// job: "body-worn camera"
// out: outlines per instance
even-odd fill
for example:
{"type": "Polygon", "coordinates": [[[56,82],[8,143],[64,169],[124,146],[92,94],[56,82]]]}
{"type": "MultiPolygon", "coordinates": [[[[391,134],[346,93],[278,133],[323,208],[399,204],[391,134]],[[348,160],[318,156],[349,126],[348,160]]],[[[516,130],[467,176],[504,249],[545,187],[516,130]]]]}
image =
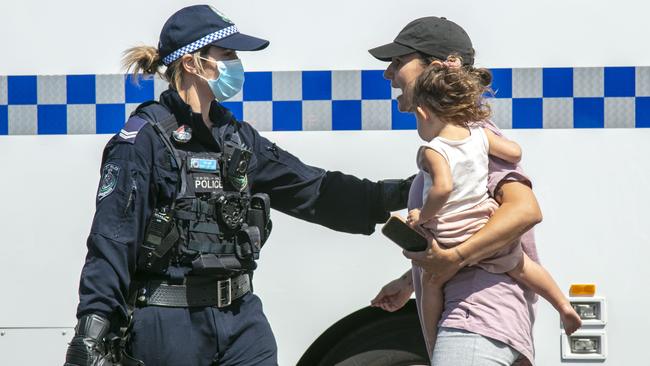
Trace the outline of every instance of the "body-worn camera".
{"type": "Polygon", "coordinates": [[[227,142],[224,147],[224,175],[228,177],[228,182],[232,185],[235,190],[240,191],[244,190],[248,184],[247,179],[247,172],[250,161],[252,157],[252,153],[250,149],[245,149],[238,145],[232,142],[227,142]]]}

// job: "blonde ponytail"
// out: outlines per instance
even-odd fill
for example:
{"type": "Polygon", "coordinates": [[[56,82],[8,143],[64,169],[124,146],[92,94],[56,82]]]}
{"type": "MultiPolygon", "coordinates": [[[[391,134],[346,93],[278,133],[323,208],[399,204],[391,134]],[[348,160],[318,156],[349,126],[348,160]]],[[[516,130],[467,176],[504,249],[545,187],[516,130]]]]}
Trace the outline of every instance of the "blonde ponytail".
{"type": "MultiPolygon", "coordinates": [[[[182,79],[182,59],[180,58],[174,61],[165,68],[163,67],[159,52],[155,47],[147,46],[138,46],[127,49],[123,54],[122,66],[125,71],[132,74],[132,80],[137,86],[140,74],[149,75],[158,75],[163,79],[168,82],[173,89],[180,90],[182,79]],[[162,67],[165,71],[160,71],[162,67]]],[[[205,57],[209,51],[209,47],[205,47],[192,53],[191,54],[194,60],[195,65],[200,72],[203,72],[201,57],[205,57]]]]}
{"type": "Polygon", "coordinates": [[[122,64],[123,69],[127,72],[131,72],[133,80],[137,83],[138,78],[140,73],[147,75],[153,75],[157,74],[162,77],[162,73],[160,72],[161,62],[158,51],[155,47],[147,46],[137,46],[128,49],[123,53],[122,64]]]}

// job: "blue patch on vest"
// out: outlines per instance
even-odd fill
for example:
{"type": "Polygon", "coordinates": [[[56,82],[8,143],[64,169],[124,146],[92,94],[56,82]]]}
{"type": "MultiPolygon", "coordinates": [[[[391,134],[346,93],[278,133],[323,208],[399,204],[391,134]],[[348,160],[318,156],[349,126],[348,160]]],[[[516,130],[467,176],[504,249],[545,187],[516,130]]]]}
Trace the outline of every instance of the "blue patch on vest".
{"type": "Polygon", "coordinates": [[[128,142],[132,144],[135,143],[136,136],[143,126],[147,124],[147,121],[137,116],[132,116],[134,117],[129,118],[119,133],[117,141],[128,142]]]}
{"type": "Polygon", "coordinates": [[[211,172],[217,171],[217,161],[214,159],[190,158],[190,165],[192,169],[196,169],[206,171],[213,171],[211,172]]]}

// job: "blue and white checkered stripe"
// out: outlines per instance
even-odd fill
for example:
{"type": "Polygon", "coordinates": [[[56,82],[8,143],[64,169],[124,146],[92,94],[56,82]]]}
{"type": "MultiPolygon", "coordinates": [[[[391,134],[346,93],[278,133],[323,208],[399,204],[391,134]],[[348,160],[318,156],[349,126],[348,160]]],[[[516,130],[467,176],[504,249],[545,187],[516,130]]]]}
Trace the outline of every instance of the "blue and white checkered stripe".
{"type": "MultiPolygon", "coordinates": [[[[597,67],[593,68],[561,68],[493,69],[495,97],[490,99],[494,115],[493,119],[501,128],[635,128],[650,127],[650,67],[597,67]]],[[[224,104],[239,118],[250,122],[261,131],[312,130],[372,130],[415,129],[415,121],[412,115],[399,112],[395,98],[398,94],[383,77],[381,70],[344,71],[247,72],[243,91],[224,104]]],[[[141,80],[138,87],[130,82],[130,76],[118,75],[0,76],[0,135],[118,133],[130,113],[139,103],[153,99],[168,87],[165,81],[158,79],[141,80]]]]}
{"type": "Polygon", "coordinates": [[[163,58],[164,65],[168,65],[172,63],[172,62],[186,54],[191,53],[202,48],[207,45],[221,39],[222,39],[239,32],[235,25],[233,25],[228,27],[207,35],[198,40],[191,43],[175,51],[169,55],[163,58]]]}

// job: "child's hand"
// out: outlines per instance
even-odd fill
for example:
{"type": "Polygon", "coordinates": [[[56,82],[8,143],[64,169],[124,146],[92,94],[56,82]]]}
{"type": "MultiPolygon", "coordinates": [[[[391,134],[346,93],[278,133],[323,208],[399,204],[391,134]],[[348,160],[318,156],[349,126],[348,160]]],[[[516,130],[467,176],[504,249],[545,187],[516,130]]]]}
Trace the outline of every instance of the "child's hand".
{"type": "Polygon", "coordinates": [[[406,221],[412,228],[416,228],[420,223],[420,210],[418,209],[409,210],[406,221]]]}

